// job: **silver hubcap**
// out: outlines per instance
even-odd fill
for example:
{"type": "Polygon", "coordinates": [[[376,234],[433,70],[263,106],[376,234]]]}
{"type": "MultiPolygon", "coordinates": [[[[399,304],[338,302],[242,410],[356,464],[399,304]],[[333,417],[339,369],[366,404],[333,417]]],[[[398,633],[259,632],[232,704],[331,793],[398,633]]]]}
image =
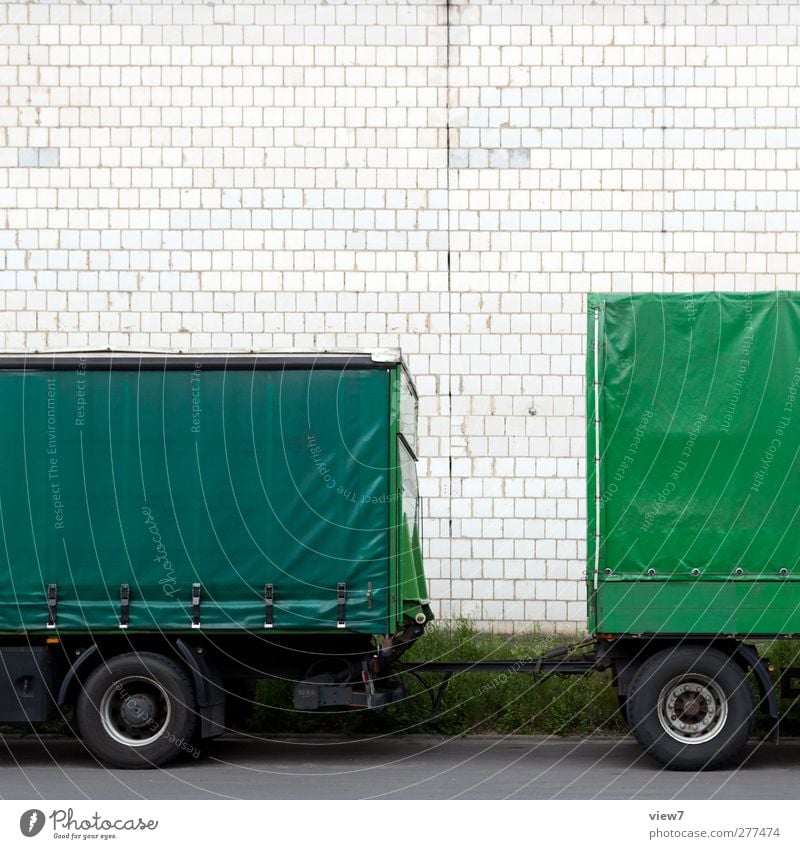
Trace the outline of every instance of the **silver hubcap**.
{"type": "Polygon", "coordinates": [[[169,697],[163,686],[153,679],[145,676],[129,676],[114,683],[105,693],[101,701],[99,713],[104,730],[112,739],[126,746],[137,747],[148,745],[158,739],[165,731],[171,716],[171,706],[169,697]]]}
{"type": "Polygon", "coordinates": [[[728,715],[728,703],[723,691],[715,681],[695,672],[672,679],[662,690],[658,699],[658,718],[663,729],[670,737],[684,744],[698,744],[707,742],[717,736],[725,725],[728,715]]]}

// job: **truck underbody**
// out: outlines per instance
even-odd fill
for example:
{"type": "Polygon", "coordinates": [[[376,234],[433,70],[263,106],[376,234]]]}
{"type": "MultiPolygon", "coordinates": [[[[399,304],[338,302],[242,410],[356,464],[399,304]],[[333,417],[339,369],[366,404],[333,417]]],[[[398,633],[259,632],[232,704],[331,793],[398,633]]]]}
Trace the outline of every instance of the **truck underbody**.
{"type": "Polygon", "coordinates": [[[187,634],[169,637],[157,634],[74,636],[0,640],[0,723],[26,725],[61,718],[72,709],[77,732],[99,761],[121,768],[158,766],[181,754],[174,741],[203,740],[222,734],[251,708],[256,680],[292,681],[294,707],[297,711],[378,709],[404,698],[403,674],[436,676],[431,688],[434,714],[439,710],[452,677],[471,672],[528,674],[539,680],[554,675],[584,676],[610,670],[620,709],[633,735],[648,753],[670,769],[705,769],[731,764],[740,758],[758,713],[764,717],[769,738],[779,741],[778,689],[790,696],[797,669],[775,670],[753,645],[735,636],[604,635],[526,659],[403,663],[401,657],[423,632],[425,626],[410,624],[404,631],[379,642],[360,634],[337,634],[326,640],[319,635],[187,634]]]}

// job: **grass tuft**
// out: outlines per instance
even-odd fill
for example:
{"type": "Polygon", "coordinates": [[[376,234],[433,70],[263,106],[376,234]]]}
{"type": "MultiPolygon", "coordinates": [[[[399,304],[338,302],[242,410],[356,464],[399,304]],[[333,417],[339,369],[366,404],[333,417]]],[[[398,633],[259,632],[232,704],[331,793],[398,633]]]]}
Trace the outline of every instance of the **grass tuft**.
{"type": "MultiPolygon", "coordinates": [[[[380,711],[297,712],[291,708],[291,682],[261,682],[257,690],[257,706],[247,726],[248,731],[275,733],[332,732],[356,734],[403,733],[434,733],[450,735],[485,733],[553,734],[624,733],[625,726],[618,712],[616,695],[611,686],[610,674],[543,678],[512,670],[504,673],[465,673],[452,676],[438,715],[431,717],[432,700],[442,678],[441,674],[426,673],[418,677],[407,673],[398,676],[406,690],[406,700],[380,711]]],[[[440,624],[428,627],[425,634],[402,659],[409,664],[428,661],[517,659],[522,660],[534,658],[553,648],[576,640],[538,633],[513,637],[480,633],[469,620],[458,620],[448,625],[440,624]]]]}

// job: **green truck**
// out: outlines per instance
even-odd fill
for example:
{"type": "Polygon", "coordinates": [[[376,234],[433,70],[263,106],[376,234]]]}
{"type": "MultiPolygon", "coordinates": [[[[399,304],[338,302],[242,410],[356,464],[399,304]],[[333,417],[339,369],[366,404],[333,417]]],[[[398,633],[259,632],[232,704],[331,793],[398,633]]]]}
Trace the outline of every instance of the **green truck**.
{"type": "MultiPolygon", "coordinates": [[[[796,292],[594,295],[588,297],[587,396],[587,449],[588,509],[587,588],[589,628],[594,636],[597,664],[611,667],[622,707],[635,737],[650,753],[669,767],[691,769],[720,765],[739,759],[752,730],[756,706],[766,714],[773,736],[777,738],[777,695],[768,664],[747,641],[798,637],[800,630],[800,298],[796,292]]],[[[785,695],[797,695],[792,686],[796,670],[789,669],[780,677],[785,695]]]]}
{"type": "Polygon", "coordinates": [[[398,351],[372,353],[209,355],[107,353],[9,354],[0,357],[0,515],[3,542],[0,580],[0,723],[39,722],[73,706],[76,728],[88,749],[101,761],[119,767],[163,764],[199,739],[221,733],[233,706],[246,702],[257,678],[286,676],[296,681],[295,704],[301,709],[348,706],[378,708],[398,698],[402,689],[385,672],[422,632],[431,615],[422,567],[417,479],[417,395],[398,351]]]}
{"type": "Polygon", "coordinates": [[[404,667],[401,658],[431,620],[421,556],[421,521],[417,480],[417,395],[398,352],[234,355],[98,353],[5,355],[0,358],[0,516],[4,564],[0,572],[0,723],[36,723],[73,707],[76,729],[97,759],[120,768],[163,764],[196,740],[221,734],[260,678],[290,678],[297,710],[377,709],[403,698],[400,670],[443,674],[433,705],[439,706],[452,675],[475,670],[577,675],[609,670],[622,713],[643,749],[670,769],[706,769],[740,760],[759,711],[778,740],[778,691],[796,698],[800,669],[774,670],[753,641],[800,636],[800,295],[775,293],[589,295],[587,362],[587,595],[589,636],[578,644],[529,660],[428,662],[404,667]]]}

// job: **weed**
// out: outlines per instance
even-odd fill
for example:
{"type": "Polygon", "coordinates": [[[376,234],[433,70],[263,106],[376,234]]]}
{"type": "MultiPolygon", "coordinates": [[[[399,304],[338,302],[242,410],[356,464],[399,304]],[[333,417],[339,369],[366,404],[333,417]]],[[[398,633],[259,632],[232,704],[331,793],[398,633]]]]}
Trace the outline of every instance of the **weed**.
{"type": "MultiPolygon", "coordinates": [[[[509,671],[498,673],[465,672],[452,676],[437,715],[431,716],[431,707],[444,675],[431,673],[416,676],[405,672],[398,675],[407,693],[404,700],[379,712],[365,711],[297,712],[291,708],[292,682],[261,682],[257,691],[257,705],[247,730],[283,733],[336,731],[351,734],[424,732],[451,735],[474,733],[577,734],[594,732],[621,733],[624,729],[609,675],[535,677],[512,667],[509,671]]],[[[448,625],[429,626],[425,634],[402,659],[408,665],[430,661],[526,660],[537,657],[550,649],[571,642],[567,638],[537,633],[512,637],[486,634],[477,630],[469,620],[457,620],[448,625]]]]}

